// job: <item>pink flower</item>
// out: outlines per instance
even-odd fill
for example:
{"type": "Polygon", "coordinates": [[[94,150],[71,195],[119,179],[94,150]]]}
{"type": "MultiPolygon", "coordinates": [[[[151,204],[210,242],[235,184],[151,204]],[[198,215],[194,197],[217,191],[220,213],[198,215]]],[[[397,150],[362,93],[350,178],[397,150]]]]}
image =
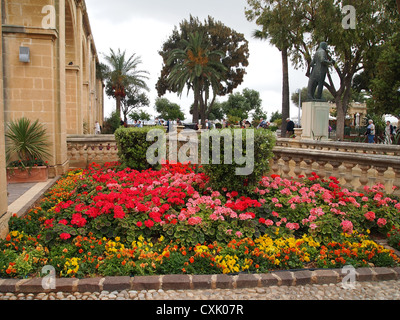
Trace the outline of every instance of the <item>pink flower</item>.
{"type": "Polygon", "coordinates": [[[374,221],[375,219],[375,213],[371,211],[370,211],[365,214],[364,215],[366,219],[370,221],[374,221]]]}
{"type": "Polygon", "coordinates": [[[345,233],[352,234],[353,232],[353,225],[351,221],[346,220],[341,223],[342,228],[345,233]]]}
{"type": "Polygon", "coordinates": [[[293,230],[298,230],[299,228],[299,224],[297,223],[287,223],[286,226],[288,229],[293,230]]]}
{"type": "Polygon", "coordinates": [[[60,236],[61,239],[63,240],[67,240],[71,238],[71,235],[67,233],[62,233],[60,236]]]}
{"type": "Polygon", "coordinates": [[[382,218],[381,218],[377,220],[377,223],[379,227],[382,227],[386,225],[387,223],[386,219],[382,218]]]}
{"type": "Polygon", "coordinates": [[[239,238],[241,238],[243,234],[239,231],[238,231],[234,234],[239,238]]]}
{"type": "Polygon", "coordinates": [[[271,226],[275,223],[271,220],[269,219],[265,221],[265,223],[267,226],[271,226]]]}
{"type": "Polygon", "coordinates": [[[277,212],[273,211],[272,214],[273,216],[278,218],[279,216],[279,214],[277,212]]]}
{"type": "Polygon", "coordinates": [[[183,213],[182,213],[178,215],[178,220],[180,221],[182,221],[186,220],[186,215],[183,213]]]}
{"type": "Polygon", "coordinates": [[[191,225],[196,225],[201,223],[202,222],[202,218],[197,216],[198,217],[192,217],[188,219],[188,224],[191,225]]]}
{"type": "Polygon", "coordinates": [[[310,224],[310,228],[313,230],[315,230],[318,226],[317,225],[313,223],[314,224],[310,224]]]}

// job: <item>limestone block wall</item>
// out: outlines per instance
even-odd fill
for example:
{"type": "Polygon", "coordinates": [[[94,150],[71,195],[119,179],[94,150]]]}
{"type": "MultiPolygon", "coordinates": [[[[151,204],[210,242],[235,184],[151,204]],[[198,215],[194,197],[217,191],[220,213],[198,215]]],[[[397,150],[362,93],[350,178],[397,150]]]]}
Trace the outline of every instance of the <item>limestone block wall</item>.
{"type": "Polygon", "coordinates": [[[49,145],[52,156],[49,160],[50,166],[50,177],[64,173],[68,168],[67,146],[66,139],[67,134],[73,134],[94,133],[94,124],[97,119],[102,125],[103,119],[103,88],[101,80],[96,78],[96,66],[98,59],[84,0],[3,0],[2,28],[4,83],[4,121],[8,122],[23,117],[27,117],[33,120],[39,119],[41,123],[46,126],[49,137],[49,145]],[[28,47],[30,51],[30,62],[21,62],[19,58],[19,47],[28,47]]]}
{"type": "MultiPolygon", "coordinates": [[[[4,238],[8,232],[8,225],[9,215],[7,212],[8,208],[7,189],[6,170],[5,149],[4,124],[4,114],[3,91],[3,83],[2,70],[0,67],[0,238],[4,238]]],[[[0,42],[0,65],[2,65],[2,45],[0,42]]],[[[0,35],[2,31],[2,27],[0,23],[0,35]]],[[[0,17],[1,15],[2,9],[0,5],[0,17]]]]}

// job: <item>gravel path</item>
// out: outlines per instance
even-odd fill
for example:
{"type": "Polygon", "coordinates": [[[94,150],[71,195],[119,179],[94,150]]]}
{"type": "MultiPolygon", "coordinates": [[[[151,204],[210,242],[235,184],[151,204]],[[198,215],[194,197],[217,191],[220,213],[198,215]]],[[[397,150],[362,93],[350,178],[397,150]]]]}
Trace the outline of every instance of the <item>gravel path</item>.
{"type": "Polygon", "coordinates": [[[26,294],[22,293],[16,294],[8,293],[4,294],[0,293],[0,300],[231,300],[336,300],[400,300],[400,280],[393,280],[391,281],[369,282],[356,282],[353,288],[343,288],[341,283],[337,284],[310,285],[300,286],[274,286],[262,288],[240,289],[233,290],[225,289],[191,290],[168,290],[126,291],[128,290],[111,292],[105,291],[100,292],[72,293],[62,293],[64,292],[52,293],[26,294]]]}

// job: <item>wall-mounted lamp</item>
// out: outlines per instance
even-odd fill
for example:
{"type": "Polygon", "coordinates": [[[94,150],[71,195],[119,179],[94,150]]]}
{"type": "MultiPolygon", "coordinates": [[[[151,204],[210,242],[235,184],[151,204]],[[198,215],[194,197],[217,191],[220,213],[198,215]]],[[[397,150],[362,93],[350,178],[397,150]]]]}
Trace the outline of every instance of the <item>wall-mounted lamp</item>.
{"type": "Polygon", "coordinates": [[[26,63],[30,62],[30,48],[28,47],[20,47],[19,50],[19,61],[22,62],[26,63]]]}

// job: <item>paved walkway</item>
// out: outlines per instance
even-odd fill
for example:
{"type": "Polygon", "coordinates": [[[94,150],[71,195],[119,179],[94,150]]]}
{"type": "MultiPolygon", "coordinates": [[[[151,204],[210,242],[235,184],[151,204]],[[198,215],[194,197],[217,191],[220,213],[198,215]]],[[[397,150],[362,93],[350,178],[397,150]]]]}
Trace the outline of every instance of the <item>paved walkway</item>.
{"type": "Polygon", "coordinates": [[[226,300],[239,302],[246,300],[260,300],[264,301],[275,300],[382,300],[400,300],[400,281],[396,280],[391,281],[371,282],[356,282],[352,288],[345,288],[340,284],[307,285],[299,286],[273,286],[261,288],[235,289],[180,290],[142,290],[138,291],[134,290],[110,291],[92,292],[76,292],[72,293],[68,292],[36,293],[0,293],[0,300],[153,300],[201,300],[205,301],[210,300],[226,300]]]}
{"type": "Polygon", "coordinates": [[[50,179],[46,182],[36,183],[28,183],[8,184],[7,188],[8,194],[8,211],[19,216],[19,217],[25,214],[43,194],[45,192],[57,181],[59,177],[53,178],[55,179],[50,179]]]}

